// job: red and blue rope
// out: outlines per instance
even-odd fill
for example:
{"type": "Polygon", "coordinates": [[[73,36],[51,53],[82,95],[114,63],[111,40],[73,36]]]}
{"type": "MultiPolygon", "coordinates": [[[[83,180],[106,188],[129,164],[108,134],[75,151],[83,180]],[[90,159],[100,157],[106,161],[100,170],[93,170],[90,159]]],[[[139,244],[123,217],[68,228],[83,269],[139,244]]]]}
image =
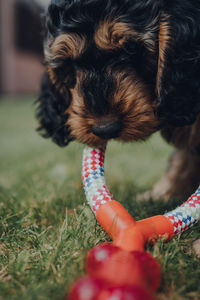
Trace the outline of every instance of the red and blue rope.
{"type": "MultiPolygon", "coordinates": [[[[105,149],[104,147],[96,148],[91,148],[86,146],[83,153],[82,178],[84,188],[87,200],[93,211],[96,214],[100,206],[110,201],[114,200],[112,196],[107,189],[104,174],[104,163],[105,149]]],[[[182,232],[196,224],[200,218],[200,186],[195,193],[184,203],[180,206],[164,215],[167,219],[168,218],[173,225],[175,234],[182,232]]]]}

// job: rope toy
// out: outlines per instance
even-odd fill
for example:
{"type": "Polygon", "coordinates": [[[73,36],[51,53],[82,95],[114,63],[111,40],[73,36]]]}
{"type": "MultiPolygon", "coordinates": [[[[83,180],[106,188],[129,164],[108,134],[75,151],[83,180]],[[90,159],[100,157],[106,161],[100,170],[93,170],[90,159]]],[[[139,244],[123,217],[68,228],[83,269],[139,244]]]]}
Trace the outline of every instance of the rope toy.
{"type": "Polygon", "coordinates": [[[101,147],[96,149],[86,146],[83,153],[82,178],[84,188],[87,200],[95,215],[100,224],[113,240],[112,244],[107,243],[97,246],[90,251],[87,260],[87,270],[90,275],[82,279],[74,286],[70,295],[70,300],[144,300],[142,299],[150,300],[154,299],[154,292],[159,288],[161,274],[159,265],[155,258],[149,253],[144,251],[145,245],[150,242],[155,241],[160,237],[165,237],[168,241],[175,235],[182,232],[196,224],[200,218],[200,186],[197,190],[185,203],[168,213],[147,218],[136,222],[120,203],[114,200],[112,196],[107,189],[104,176],[104,163],[105,147],[101,147]]]}

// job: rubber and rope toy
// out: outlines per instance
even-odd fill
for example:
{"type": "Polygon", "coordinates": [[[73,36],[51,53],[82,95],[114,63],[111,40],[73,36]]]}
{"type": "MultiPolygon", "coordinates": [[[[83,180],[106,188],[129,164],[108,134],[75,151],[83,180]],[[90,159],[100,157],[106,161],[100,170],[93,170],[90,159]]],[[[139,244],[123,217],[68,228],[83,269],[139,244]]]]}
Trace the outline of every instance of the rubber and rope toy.
{"type": "Polygon", "coordinates": [[[144,251],[146,244],[150,242],[155,241],[160,237],[165,237],[168,241],[175,235],[182,232],[196,224],[200,218],[200,186],[197,190],[188,200],[179,207],[174,210],[163,215],[159,215],[144,219],[136,222],[120,203],[114,200],[112,196],[107,189],[104,176],[104,163],[105,147],[95,149],[86,146],[83,153],[82,178],[84,188],[87,200],[95,215],[100,224],[112,239],[113,243],[107,243],[97,246],[90,251],[87,260],[87,270],[89,275],[82,279],[75,285],[70,294],[70,300],[147,300],[154,299],[154,293],[158,288],[160,284],[160,266],[154,257],[149,253],[144,251]]]}

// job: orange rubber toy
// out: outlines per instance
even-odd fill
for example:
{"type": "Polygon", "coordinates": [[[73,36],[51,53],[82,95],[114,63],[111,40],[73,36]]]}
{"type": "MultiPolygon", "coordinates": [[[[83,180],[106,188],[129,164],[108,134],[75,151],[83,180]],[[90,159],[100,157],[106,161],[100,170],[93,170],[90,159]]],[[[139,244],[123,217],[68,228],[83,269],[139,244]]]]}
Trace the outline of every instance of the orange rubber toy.
{"type": "Polygon", "coordinates": [[[89,275],[76,283],[71,292],[69,298],[71,300],[154,300],[155,296],[154,292],[159,288],[161,274],[159,264],[151,254],[145,251],[145,244],[154,242],[160,237],[169,240],[176,234],[185,230],[197,223],[200,218],[200,188],[180,207],[164,215],[159,215],[144,219],[136,222],[120,203],[113,199],[106,186],[104,175],[104,158],[105,148],[93,149],[85,146],[83,157],[82,178],[86,197],[99,223],[113,240],[112,244],[105,244],[99,245],[92,249],[89,254],[87,260],[87,270],[89,275]]]}

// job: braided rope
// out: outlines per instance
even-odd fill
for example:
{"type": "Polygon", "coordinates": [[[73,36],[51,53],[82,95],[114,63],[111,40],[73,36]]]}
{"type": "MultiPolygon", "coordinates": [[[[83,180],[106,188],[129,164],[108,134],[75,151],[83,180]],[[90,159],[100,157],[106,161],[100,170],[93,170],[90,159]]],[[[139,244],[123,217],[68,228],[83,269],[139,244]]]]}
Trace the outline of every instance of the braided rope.
{"type": "MultiPolygon", "coordinates": [[[[87,200],[92,209],[95,214],[101,205],[105,204],[107,202],[114,200],[112,196],[109,192],[106,186],[104,174],[104,164],[105,148],[102,147],[98,148],[92,148],[85,146],[83,154],[82,175],[82,179],[85,192],[87,200]]],[[[174,227],[174,233],[177,234],[184,231],[192,226],[197,223],[200,218],[200,186],[195,193],[184,203],[180,206],[170,212],[166,213],[164,216],[170,220],[174,227]]]]}
{"type": "Polygon", "coordinates": [[[101,205],[105,204],[106,202],[114,200],[108,190],[106,186],[104,174],[104,160],[105,148],[101,148],[95,149],[89,147],[85,147],[83,154],[82,173],[82,177],[83,185],[85,192],[87,200],[92,209],[95,214],[101,205]]]}
{"type": "Polygon", "coordinates": [[[174,233],[177,234],[186,230],[196,224],[200,218],[200,186],[195,193],[185,202],[180,206],[170,212],[166,213],[164,216],[168,218],[172,223],[174,227],[174,233]]]}

